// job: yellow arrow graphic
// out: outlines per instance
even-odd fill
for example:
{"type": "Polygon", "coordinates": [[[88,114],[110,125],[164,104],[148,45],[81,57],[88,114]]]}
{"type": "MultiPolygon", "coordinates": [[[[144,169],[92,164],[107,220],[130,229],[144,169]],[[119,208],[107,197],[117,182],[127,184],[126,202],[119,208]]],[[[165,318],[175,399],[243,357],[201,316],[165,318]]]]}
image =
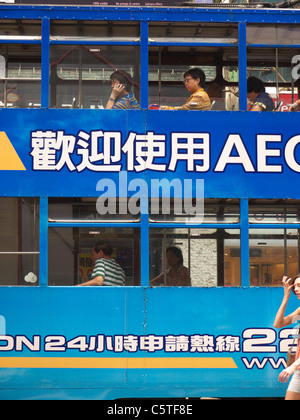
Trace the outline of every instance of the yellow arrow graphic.
{"type": "Polygon", "coordinates": [[[10,141],[5,132],[0,132],[0,170],[13,170],[26,171],[26,169],[14,148],[10,141]]]}

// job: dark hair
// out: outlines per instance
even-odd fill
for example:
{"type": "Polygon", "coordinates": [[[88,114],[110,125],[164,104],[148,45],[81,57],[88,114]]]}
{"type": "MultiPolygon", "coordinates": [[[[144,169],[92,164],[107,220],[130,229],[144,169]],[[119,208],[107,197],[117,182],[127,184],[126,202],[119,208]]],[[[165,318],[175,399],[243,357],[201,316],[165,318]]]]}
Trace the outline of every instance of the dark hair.
{"type": "Polygon", "coordinates": [[[188,75],[191,76],[195,81],[198,77],[200,79],[200,83],[199,83],[202,88],[206,87],[205,86],[205,81],[206,79],[205,74],[203,70],[199,68],[194,68],[190,69],[184,73],[184,77],[185,79],[188,75]]]}
{"type": "Polygon", "coordinates": [[[171,246],[167,248],[166,252],[168,253],[169,251],[173,252],[180,261],[179,262],[180,265],[183,265],[183,256],[182,252],[180,248],[173,246],[171,246]]]}
{"type": "Polygon", "coordinates": [[[114,79],[119,81],[120,83],[125,85],[125,87],[126,91],[130,92],[132,87],[133,81],[130,74],[124,71],[118,70],[111,74],[110,79],[112,80],[114,79]]]}
{"type": "Polygon", "coordinates": [[[295,282],[299,277],[300,279],[300,273],[298,274],[294,277],[293,277],[290,285],[294,285],[293,286],[292,290],[295,295],[295,291],[294,286],[295,282]]]}
{"type": "Polygon", "coordinates": [[[103,252],[105,256],[111,256],[113,252],[113,248],[111,247],[109,243],[105,242],[99,242],[95,244],[94,249],[97,254],[101,251],[103,252]]]}
{"type": "Polygon", "coordinates": [[[265,88],[263,82],[259,79],[255,77],[249,77],[247,81],[247,93],[250,93],[254,91],[256,93],[258,93],[265,92],[265,88]]]}

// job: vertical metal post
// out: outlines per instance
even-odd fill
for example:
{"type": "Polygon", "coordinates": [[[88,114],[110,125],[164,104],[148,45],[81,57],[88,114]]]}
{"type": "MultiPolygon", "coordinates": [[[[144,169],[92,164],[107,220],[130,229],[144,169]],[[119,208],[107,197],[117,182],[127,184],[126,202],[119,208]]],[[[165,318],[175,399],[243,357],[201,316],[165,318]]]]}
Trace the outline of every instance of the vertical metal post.
{"type": "Polygon", "coordinates": [[[41,58],[41,108],[49,108],[49,100],[50,78],[50,19],[45,17],[42,20],[42,42],[41,49],[42,47],[41,58]]]}
{"type": "Polygon", "coordinates": [[[149,230],[149,215],[147,214],[141,214],[141,269],[141,286],[144,287],[148,287],[149,285],[149,230]]]}
{"type": "Polygon", "coordinates": [[[239,25],[239,111],[247,111],[247,49],[246,26],[246,22],[240,22],[239,25]]]}
{"type": "Polygon", "coordinates": [[[39,275],[40,279],[39,280],[40,287],[46,287],[48,282],[47,283],[48,277],[48,197],[41,197],[40,200],[40,260],[39,275]]]}
{"type": "Polygon", "coordinates": [[[148,40],[148,21],[140,21],[140,38],[141,42],[140,51],[141,72],[140,76],[141,94],[140,104],[142,109],[148,109],[148,94],[149,88],[148,84],[149,76],[148,53],[149,55],[148,40]]]}
{"type": "Polygon", "coordinates": [[[280,102],[279,87],[279,59],[278,48],[276,48],[276,65],[275,63],[276,69],[276,102],[276,107],[278,107],[280,102]]]}
{"type": "Polygon", "coordinates": [[[250,255],[249,250],[250,252],[249,243],[249,210],[248,199],[242,198],[240,202],[240,206],[241,228],[241,284],[242,287],[250,287],[250,255]]]}

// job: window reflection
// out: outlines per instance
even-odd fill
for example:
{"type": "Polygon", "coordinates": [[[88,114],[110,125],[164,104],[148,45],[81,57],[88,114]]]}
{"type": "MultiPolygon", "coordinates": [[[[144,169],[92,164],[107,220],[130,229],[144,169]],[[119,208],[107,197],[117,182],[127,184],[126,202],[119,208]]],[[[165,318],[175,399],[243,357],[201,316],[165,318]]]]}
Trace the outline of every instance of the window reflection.
{"type": "Polygon", "coordinates": [[[285,273],[294,273],[298,272],[298,260],[299,232],[295,229],[270,229],[266,230],[258,229],[252,229],[250,232],[250,286],[282,286],[282,278],[285,273]]]}
{"type": "MultiPolygon", "coordinates": [[[[115,223],[120,222],[136,222],[140,221],[140,213],[132,214],[128,211],[129,205],[129,198],[105,197],[95,198],[87,197],[85,198],[49,198],[49,221],[54,222],[63,222],[67,223],[84,222],[86,223],[109,222],[115,223]]],[[[137,211],[139,208],[137,205],[137,211]]]]}
{"type": "Polygon", "coordinates": [[[240,207],[239,200],[233,199],[191,199],[176,200],[172,199],[153,198],[149,200],[149,217],[151,222],[196,223],[214,223],[218,222],[227,223],[238,223],[240,220],[240,207]]]}
{"type": "Polygon", "coordinates": [[[299,223],[300,219],[300,204],[298,200],[251,200],[249,206],[249,223],[274,223],[276,224],[281,223],[299,223]]]}
{"type": "Polygon", "coordinates": [[[270,45],[287,44],[285,45],[299,44],[300,34],[300,30],[298,25],[262,25],[253,25],[249,24],[247,27],[247,42],[250,44],[266,44],[270,45]]]}

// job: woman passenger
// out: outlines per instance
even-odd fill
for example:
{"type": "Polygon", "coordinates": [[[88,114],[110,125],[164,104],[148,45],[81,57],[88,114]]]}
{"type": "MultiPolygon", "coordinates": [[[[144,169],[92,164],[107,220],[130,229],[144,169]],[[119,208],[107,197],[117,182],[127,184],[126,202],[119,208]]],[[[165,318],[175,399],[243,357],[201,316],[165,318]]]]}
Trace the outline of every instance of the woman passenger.
{"type": "Polygon", "coordinates": [[[133,81],[131,77],[127,72],[123,71],[114,71],[110,77],[112,90],[110,96],[106,105],[106,109],[139,109],[140,105],[134,95],[131,91],[133,81]]]}
{"type": "MultiPolygon", "coordinates": [[[[274,323],[274,328],[282,328],[292,324],[296,322],[296,317],[300,318],[300,307],[288,316],[285,316],[285,312],[290,295],[292,290],[300,301],[300,273],[292,279],[285,276],[282,280],[284,288],[284,295],[282,303],[277,313],[274,323]]],[[[298,342],[295,362],[289,367],[288,367],[281,372],[279,376],[279,381],[284,383],[288,381],[291,375],[295,374],[294,375],[289,385],[286,395],[286,400],[300,400],[300,337],[298,337],[298,342]]]]}
{"type": "Polygon", "coordinates": [[[183,265],[183,257],[182,252],[178,247],[172,246],[167,248],[166,256],[167,258],[167,264],[168,268],[165,273],[160,274],[159,276],[149,282],[151,286],[161,286],[159,285],[168,286],[191,286],[191,282],[188,268],[183,265]]]}

